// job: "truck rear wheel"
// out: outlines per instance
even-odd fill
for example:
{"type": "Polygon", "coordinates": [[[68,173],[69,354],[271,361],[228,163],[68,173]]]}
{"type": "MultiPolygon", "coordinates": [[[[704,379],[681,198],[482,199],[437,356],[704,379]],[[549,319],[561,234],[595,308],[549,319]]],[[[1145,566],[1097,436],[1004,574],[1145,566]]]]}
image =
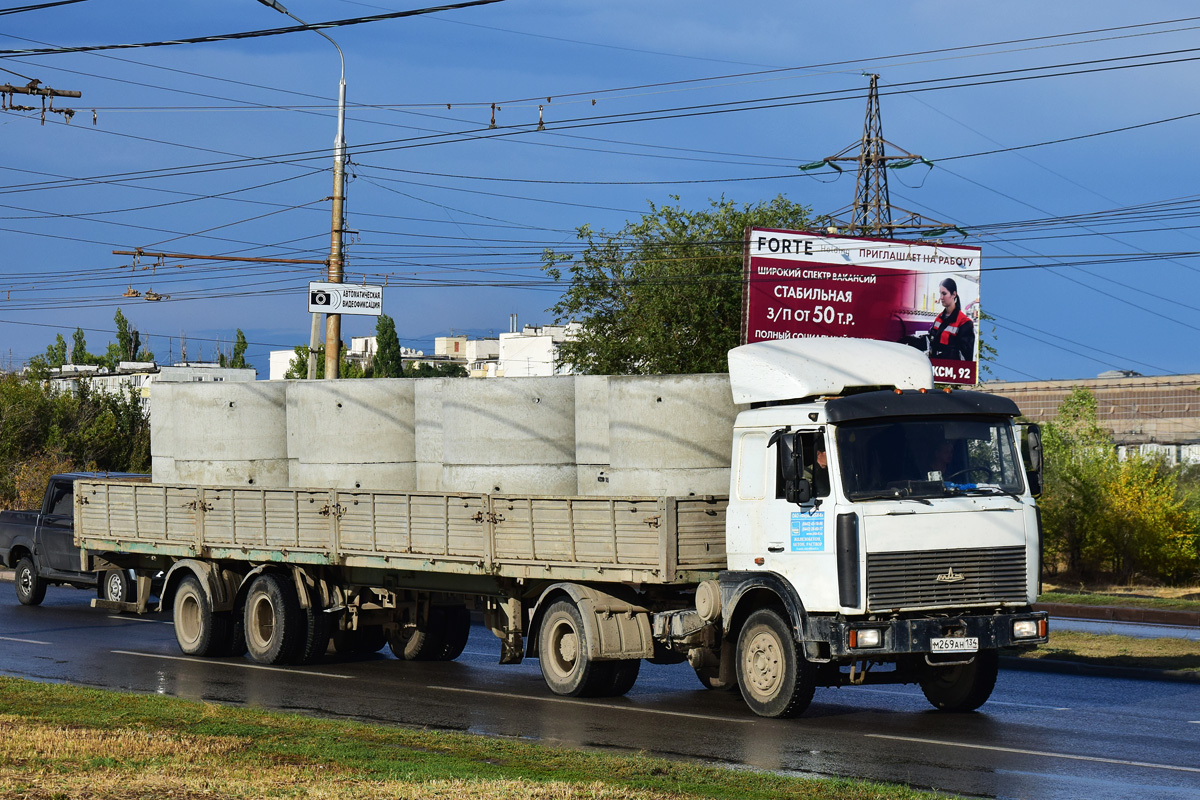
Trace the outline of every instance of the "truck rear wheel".
{"type": "Polygon", "coordinates": [[[190,656],[208,657],[225,655],[228,651],[231,620],[227,613],[213,613],[207,594],[197,577],[190,575],[184,577],[175,593],[173,615],[176,639],[181,651],[190,656]]]}
{"type": "Polygon", "coordinates": [[[248,655],[256,662],[263,664],[288,664],[300,656],[306,640],[307,621],[298,601],[295,590],[287,577],[271,573],[262,573],[251,584],[245,606],[245,635],[248,655]]]}
{"type": "Polygon", "coordinates": [[[793,637],[790,624],[774,609],[759,609],[749,616],[741,629],[737,646],[737,679],[745,702],[754,713],[764,717],[781,718],[798,716],[810,705],[815,689],[814,670],[804,657],[793,637]]]}
{"type": "Polygon", "coordinates": [[[630,659],[603,663],[608,665],[611,671],[611,679],[604,696],[618,697],[627,694],[633,687],[639,674],[641,659],[630,659]]]}
{"type": "Polygon", "coordinates": [[[36,567],[31,557],[25,556],[18,561],[15,573],[15,584],[16,592],[19,602],[24,605],[35,606],[40,604],[45,596],[47,585],[38,575],[36,567]]]}
{"type": "Polygon", "coordinates": [[[447,606],[442,608],[443,618],[444,641],[438,660],[449,661],[456,660],[464,650],[470,634],[471,626],[471,620],[470,611],[464,606],[447,606]]]}
{"type": "Polygon", "coordinates": [[[580,613],[574,603],[568,600],[559,600],[548,608],[543,619],[538,642],[540,668],[546,684],[555,694],[574,697],[597,696],[610,692],[613,684],[612,662],[596,662],[589,657],[587,640],[580,613]]]}
{"type": "Polygon", "coordinates": [[[926,666],[920,681],[921,688],[928,701],[939,710],[949,712],[964,712],[976,710],[987,701],[993,691],[998,672],[998,652],[994,650],[978,652],[971,664],[940,667],[926,666]]]}

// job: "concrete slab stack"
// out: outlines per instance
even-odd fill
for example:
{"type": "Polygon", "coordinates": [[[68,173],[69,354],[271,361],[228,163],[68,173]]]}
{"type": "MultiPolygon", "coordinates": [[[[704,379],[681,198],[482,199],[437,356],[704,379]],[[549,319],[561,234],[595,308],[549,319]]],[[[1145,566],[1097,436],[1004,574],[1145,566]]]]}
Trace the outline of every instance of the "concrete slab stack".
{"type": "Polygon", "coordinates": [[[285,382],[250,382],[156,383],[152,385],[150,410],[152,470],[156,481],[175,484],[200,484],[242,486],[284,487],[290,485],[286,430],[285,382]]]}
{"type": "Polygon", "coordinates": [[[414,396],[416,379],[380,379],[376,380],[294,381],[286,384],[287,452],[289,463],[289,482],[291,486],[410,491],[417,487],[416,473],[414,396]]]}
{"type": "Polygon", "coordinates": [[[739,408],[732,403],[727,375],[684,376],[569,376],[534,378],[304,381],[154,386],[151,403],[153,468],[156,482],[188,484],[281,486],[410,491],[589,496],[727,494],[733,421],[739,408]]]}

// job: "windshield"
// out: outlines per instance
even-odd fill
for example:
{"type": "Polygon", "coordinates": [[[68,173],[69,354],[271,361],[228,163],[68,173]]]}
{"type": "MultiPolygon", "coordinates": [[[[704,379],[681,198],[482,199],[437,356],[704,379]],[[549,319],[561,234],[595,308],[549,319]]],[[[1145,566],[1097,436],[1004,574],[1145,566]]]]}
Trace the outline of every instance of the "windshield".
{"type": "Polygon", "coordinates": [[[889,421],[851,422],[839,427],[836,437],[840,472],[847,497],[853,500],[913,497],[918,498],[942,497],[957,494],[1014,494],[1024,491],[1009,419],[956,417],[945,419],[918,418],[889,421]]]}

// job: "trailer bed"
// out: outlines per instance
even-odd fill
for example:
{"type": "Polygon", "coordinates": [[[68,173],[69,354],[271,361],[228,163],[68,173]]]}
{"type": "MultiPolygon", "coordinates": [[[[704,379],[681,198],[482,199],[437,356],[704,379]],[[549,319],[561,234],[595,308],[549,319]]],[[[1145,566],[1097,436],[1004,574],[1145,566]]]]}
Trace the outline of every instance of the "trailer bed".
{"type": "Polygon", "coordinates": [[[76,482],[75,542],[90,554],[135,553],[169,557],[326,565],[534,579],[683,584],[706,580],[725,567],[725,497],[574,497],[177,485],[96,480],[76,482]]]}

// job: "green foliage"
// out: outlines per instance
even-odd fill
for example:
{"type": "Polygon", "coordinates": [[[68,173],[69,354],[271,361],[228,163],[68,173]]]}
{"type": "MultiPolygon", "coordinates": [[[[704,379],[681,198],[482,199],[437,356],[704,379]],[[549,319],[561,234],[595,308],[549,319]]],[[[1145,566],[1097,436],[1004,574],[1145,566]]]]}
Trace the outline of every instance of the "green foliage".
{"type": "Polygon", "coordinates": [[[55,343],[47,347],[47,351],[44,357],[46,364],[50,367],[55,368],[60,367],[67,362],[67,346],[64,338],[60,332],[56,337],[55,343]]]}
{"type": "Polygon", "coordinates": [[[1172,583],[1194,580],[1200,567],[1200,505],[1188,490],[1186,470],[1172,469],[1161,461],[1135,454],[1119,461],[1111,437],[1099,426],[1096,399],[1087,389],[1076,389],[1062,404],[1054,421],[1044,426],[1045,488],[1041,502],[1048,569],[1087,579],[1106,575],[1124,581],[1140,578],[1172,583]]]}
{"type": "MultiPolygon", "coordinates": [[[[294,356],[284,377],[288,379],[306,379],[308,374],[308,362],[309,350],[308,346],[301,345],[294,348],[294,356]]],[[[343,379],[367,377],[361,365],[348,361],[344,356],[346,349],[344,343],[339,351],[343,354],[339,364],[338,377],[343,379]]],[[[323,345],[318,348],[316,355],[316,379],[323,379],[325,375],[325,349],[323,345]]]]}
{"type": "Polygon", "coordinates": [[[238,368],[246,368],[246,364],[244,355],[248,345],[243,332],[240,328],[236,330],[236,338],[229,358],[223,353],[218,353],[218,362],[221,367],[238,368]]]}
{"type": "Polygon", "coordinates": [[[432,364],[424,362],[414,362],[405,366],[402,377],[413,378],[444,377],[469,377],[469,372],[462,364],[450,363],[432,364]]]}
{"type": "Polygon", "coordinates": [[[780,195],[773,200],[740,206],[722,197],[700,211],[650,204],[650,212],[613,233],[580,227],[576,237],[587,244],[579,254],[544,251],[543,270],[556,281],[568,281],[562,299],[550,309],[559,322],[576,321],[583,325],[578,337],[559,346],[559,363],[571,364],[577,372],[593,374],[666,374],[726,371],[726,352],[740,343],[744,238],[746,226],[794,229],[808,226],[810,210],[780,195]]]}
{"type": "Polygon", "coordinates": [[[372,376],[379,378],[401,377],[403,373],[402,353],[393,318],[381,313],[377,320],[376,333],[376,351],[372,364],[372,376]]]}
{"type": "Polygon", "coordinates": [[[47,474],[36,479],[43,481],[51,472],[79,469],[144,472],[150,468],[149,418],[134,393],[116,395],[94,390],[86,381],[80,381],[77,391],[54,391],[41,381],[27,381],[16,375],[0,376],[0,505],[10,506],[16,503],[21,480],[27,483],[31,465],[44,464],[47,474]]]}

